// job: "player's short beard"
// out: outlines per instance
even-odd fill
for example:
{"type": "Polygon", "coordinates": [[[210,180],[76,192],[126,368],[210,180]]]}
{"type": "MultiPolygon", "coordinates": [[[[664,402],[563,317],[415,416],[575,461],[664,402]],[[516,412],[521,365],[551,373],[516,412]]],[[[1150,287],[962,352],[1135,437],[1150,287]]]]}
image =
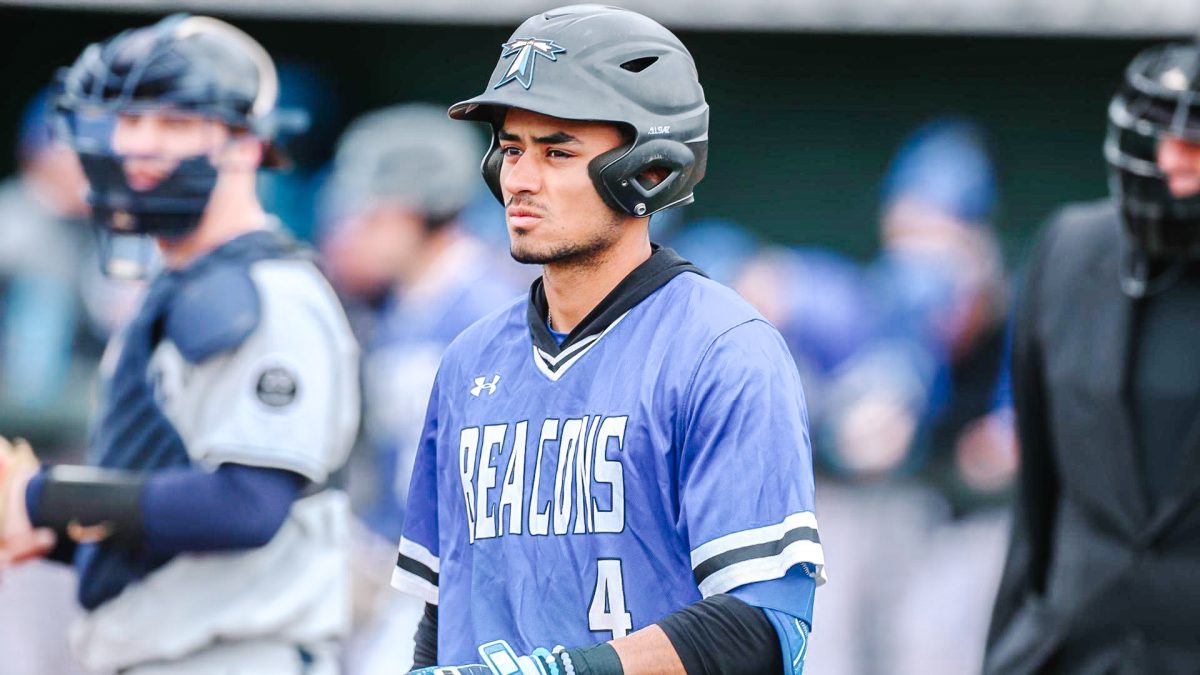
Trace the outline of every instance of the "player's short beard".
{"type": "Polygon", "coordinates": [[[604,215],[600,217],[587,238],[578,240],[557,242],[541,247],[529,246],[517,238],[513,238],[510,247],[510,255],[519,263],[528,264],[547,265],[551,264],[584,265],[592,264],[619,239],[622,217],[616,212],[605,208],[604,215]]]}

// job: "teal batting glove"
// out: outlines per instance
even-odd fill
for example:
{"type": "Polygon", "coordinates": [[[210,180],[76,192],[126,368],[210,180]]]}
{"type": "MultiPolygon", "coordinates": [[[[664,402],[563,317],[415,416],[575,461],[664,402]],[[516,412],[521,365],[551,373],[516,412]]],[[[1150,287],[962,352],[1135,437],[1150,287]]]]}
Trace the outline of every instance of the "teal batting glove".
{"type": "Polygon", "coordinates": [[[413,671],[409,675],[560,675],[557,664],[549,652],[543,649],[536,650],[532,656],[518,656],[504,639],[482,644],[478,651],[485,664],[476,664],[453,666],[436,666],[413,671]]]}

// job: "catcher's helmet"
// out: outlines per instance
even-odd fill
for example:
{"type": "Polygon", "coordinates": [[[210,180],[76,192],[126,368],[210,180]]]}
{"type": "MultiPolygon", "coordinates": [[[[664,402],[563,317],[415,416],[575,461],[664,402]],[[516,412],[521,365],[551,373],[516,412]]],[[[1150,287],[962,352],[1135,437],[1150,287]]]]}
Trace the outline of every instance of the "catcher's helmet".
{"type": "Polygon", "coordinates": [[[707,152],[708,109],[692,56],[676,36],[653,20],[632,11],[596,5],[573,5],[540,13],[522,23],[503,46],[501,55],[485,92],[451,107],[448,114],[455,119],[486,121],[493,125],[492,145],[482,164],[483,177],[497,198],[502,201],[499,178],[502,155],[495,135],[507,109],[514,107],[561,119],[610,122],[621,126],[630,141],[593,159],[588,169],[598,193],[611,208],[642,218],[669,207],[692,203],[694,187],[704,176],[707,152]],[[653,168],[667,169],[667,177],[654,185],[643,181],[641,175],[653,168]]]}
{"type": "Polygon", "coordinates": [[[152,188],[138,191],[129,186],[123,168],[124,158],[112,144],[119,117],[153,112],[171,115],[197,115],[222,122],[230,128],[254,135],[265,143],[264,165],[278,165],[281,156],[269,143],[281,130],[301,130],[305,124],[303,114],[279,114],[275,107],[279,87],[275,68],[265,49],[241,30],[214,18],[176,14],[147,27],[125,31],[106,41],[88,46],[72,66],[61,73],[55,102],[60,132],[79,155],[90,185],[89,199],[96,222],[114,233],[168,236],[184,234],[197,225],[216,183],[217,169],[206,154],[179,159],[172,172],[152,188]]]}
{"type": "Polygon", "coordinates": [[[1140,255],[1150,258],[1179,258],[1200,255],[1200,194],[1176,198],[1169,190],[1165,175],[1158,163],[1158,146],[1163,136],[1170,136],[1200,144],[1200,46],[1194,43],[1178,43],[1153,47],[1138,54],[1128,66],[1122,86],[1111,101],[1108,111],[1108,128],[1104,150],[1109,169],[1110,190],[1119,204],[1125,226],[1135,248],[1140,255]]]}

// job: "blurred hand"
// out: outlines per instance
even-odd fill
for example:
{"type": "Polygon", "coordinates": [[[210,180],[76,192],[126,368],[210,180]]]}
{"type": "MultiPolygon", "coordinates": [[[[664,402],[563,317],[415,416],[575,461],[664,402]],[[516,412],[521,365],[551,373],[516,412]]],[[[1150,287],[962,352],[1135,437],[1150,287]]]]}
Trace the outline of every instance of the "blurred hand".
{"type": "Polygon", "coordinates": [[[963,482],[973,489],[982,492],[996,492],[1011,485],[1018,467],[1018,448],[1011,411],[1007,410],[991,413],[973,421],[963,431],[956,441],[955,458],[957,468],[963,482]]]}
{"type": "Polygon", "coordinates": [[[26,532],[6,538],[0,548],[0,572],[7,566],[46,556],[55,546],[57,539],[55,534],[52,530],[45,528],[32,528],[26,532]]]}
{"type": "Polygon", "coordinates": [[[839,417],[836,423],[836,442],[839,459],[846,468],[856,475],[863,477],[873,477],[885,475],[896,469],[907,457],[917,426],[917,421],[910,410],[900,398],[881,393],[868,395],[850,405],[839,417]]]}
{"type": "Polygon", "coordinates": [[[34,528],[30,522],[25,503],[25,494],[29,480],[38,470],[39,464],[30,445],[21,438],[12,443],[0,436],[0,568],[8,565],[43,556],[53,548],[56,539],[53,531],[43,528],[34,528]]]}

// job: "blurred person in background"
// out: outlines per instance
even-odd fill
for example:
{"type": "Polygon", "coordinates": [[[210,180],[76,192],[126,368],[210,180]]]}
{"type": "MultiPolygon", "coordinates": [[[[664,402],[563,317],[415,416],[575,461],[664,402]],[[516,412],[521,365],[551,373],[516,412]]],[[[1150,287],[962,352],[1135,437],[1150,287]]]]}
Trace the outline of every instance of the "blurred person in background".
{"type": "Polygon", "coordinates": [[[164,268],[154,276],[136,315],[114,340],[116,359],[85,465],[40,466],[29,443],[0,441],[0,566],[41,555],[75,565],[83,615],[71,629],[71,646],[85,667],[132,674],[242,672],[290,674],[337,672],[338,641],[348,629],[347,538],[349,503],[335,476],[348,454],[358,420],[358,350],[334,294],[306,254],[261,207],[256,192],[256,172],[282,163],[279,135],[293,129],[276,110],[278,83],[270,57],[252,37],[217,19],[178,14],[89,46],[61,77],[55,103],[62,133],[82,162],[89,186],[88,202],[102,234],[100,258],[108,273],[137,277],[155,260],[148,249],[160,249],[164,268]]]}
{"type": "Polygon", "coordinates": [[[390,570],[402,530],[412,467],[433,382],[444,350],[464,328],[521,295],[505,251],[472,236],[461,223],[462,211],[483,186],[476,158],[484,151],[476,130],[448,119],[443,106],[413,102],[368,113],[351,124],[340,140],[323,198],[328,220],[322,243],[331,279],[360,319],[357,323],[364,346],[365,447],[355,456],[350,484],[357,508],[369,528],[356,536],[356,639],[347,656],[350,672],[402,672],[412,660],[414,633],[424,604],[409,595],[387,592],[390,570]]]}
{"type": "MultiPolygon", "coordinates": [[[[947,458],[962,428],[993,411],[997,388],[1002,373],[1007,290],[997,238],[990,224],[996,194],[995,175],[980,129],[966,120],[947,118],[926,123],[903,141],[884,178],[881,223],[882,254],[866,269],[866,280],[874,307],[876,338],[864,351],[860,363],[890,380],[850,394],[849,411],[834,432],[838,446],[849,447],[869,438],[854,420],[859,419],[857,408],[880,411],[890,406],[882,400],[890,396],[896,411],[877,418],[907,420],[894,426],[905,433],[880,435],[908,439],[902,444],[916,450],[908,469],[953,462],[947,458]],[[887,360],[895,367],[877,366],[887,360]]],[[[898,449],[879,460],[884,468],[902,452],[898,449]]]]}
{"type": "MultiPolygon", "coordinates": [[[[96,375],[106,343],[135,313],[145,287],[144,281],[115,279],[103,275],[94,233],[89,231],[86,179],[75,153],[53,133],[49,87],[31,99],[24,112],[18,139],[19,175],[0,185],[0,331],[3,340],[0,395],[0,430],[29,439],[39,450],[39,458],[48,462],[84,462],[87,418],[94,407],[96,375]]],[[[5,574],[5,583],[0,583],[0,649],[13,671],[27,674],[75,672],[76,665],[67,646],[67,627],[80,612],[73,596],[77,581],[72,569],[52,562],[33,561],[5,574]]],[[[111,372],[115,353],[104,363],[111,372]]]]}
{"type": "Polygon", "coordinates": [[[883,300],[885,322],[900,324],[939,365],[934,372],[919,430],[925,474],[944,495],[957,515],[968,512],[984,503],[1003,503],[1015,469],[1016,457],[1011,428],[1011,405],[1007,397],[1005,360],[1009,290],[998,240],[991,222],[995,209],[996,177],[981,128],[965,119],[943,118],[922,126],[904,142],[885,179],[882,235],[885,252],[869,273],[876,292],[883,300]]]}
{"type": "Polygon", "coordinates": [[[59,428],[82,429],[87,385],[103,346],[81,317],[80,270],[90,244],[86,225],[85,178],[73,151],[53,138],[46,90],[42,91],[28,105],[23,116],[18,145],[19,175],[0,184],[0,407],[6,431],[39,440],[48,456],[71,450],[72,441],[82,441],[82,433],[71,439],[53,430],[55,417],[69,411],[77,416],[73,426],[68,419],[57,419],[59,428]]]}
{"type": "MultiPolygon", "coordinates": [[[[0,184],[0,411],[0,427],[8,433],[33,439],[49,461],[77,461],[82,458],[89,386],[103,347],[82,315],[80,283],[87,271],[83,262],[90,243],[86,229],[85,177],[74,153],[52,135],[48,90],[35,95],[24,111],[18,137],[19,174],[0,184]]],[[[5,572],[0,580],[0,648],[7,671],[29,675],[57,675],[83,671],[70,655],[65,626],[81,613],[73,597],[76,579],[66,567],[46,562],[37,562],[5,572]]]]}
{"type": "Polygon", "coordinates": [[[95,233],[88,223],[87,183],[75,152],[53,134],[49,87],[31,99],[24,112],[18,139],[19,174],[0,185],[0,355],[0,423],[7,432],[36,441],[43,459],[81,460],[94,375],[107,341],[135,312],[145,285],[143,280],[114,279],[103,274],[95,233]]]}
{"type": "Polygon", "coordinates": [[[990,629],[986,672],[1009,675],[1033,673],[1200,673],[1200,553],[1200,360],[1195,359],[1200,328],[1200,42],[1154,46],[1134,57],[1110,106],[1104,152],[1109,167],[1111,199],[1063,208],[1044,230],[1030,261],[1014,329],[1012,383],[1022,456],[1011,546],[990,629]]]}
{"type": "Polygon", "coordinates": [[[292,234],[301,240],[315,243],[319,236],[317,222],[320,218],[322,187],[329,169],[327,162],[333,151],[340,130],[345,124],[342,101],[338,85],[319,65],[302,61],[283,59],[278,64],[280,87],[279,108],[298,116],[307,124],[305,133],[288,140],[288,171],[262,172],[257,188],[265,209],[276,215],[292,234]]]}
{"type": "Polygon", "coordinates": [[[806,340],[809,363],[819,364],[819,423],[816,444],[823,468],[819,507],[838,523],[825,542],[831,558],[846,570],[847,582],[835,585],[819,600],[821,615],[834,625],[814,637],[811,659],[824,671],[854,673],[912,672],[961,673],[979,668],[984,642],[962,637],[983,634],[1005,534],[1004,510],[990,511],[980,522],[953,520],[1004,489],[1016,465],[1003,382],[1005,283],[996,237],[989,224],[995,198],[995,175],[978,127],[960,119],[939,119],[920,127],[902,143],[884,178],[881,221],[882,254],[856,278],[848,264],[830,265],[792,293],[839,301],[841,311],[813,315],[812,321],[826,321],[828,338],[806,340]],[[924,570],[897,584],[896,569],[924,570]],[[944,603],[929,600],[951,594],[944,603]]]}
{"type": "Polygon", "coordinates": [[[680,227],[671,227],[670,217],[680,209],[669,209],[653,216],[650,226],[663,240],[668,245],[685,259],[692,261],[712,279],[729,286],[734,286],[737,278],[758,253],[762,245],[750,231],[739,223],[719,218],[708,218],[684,224],[680,227]]]}

